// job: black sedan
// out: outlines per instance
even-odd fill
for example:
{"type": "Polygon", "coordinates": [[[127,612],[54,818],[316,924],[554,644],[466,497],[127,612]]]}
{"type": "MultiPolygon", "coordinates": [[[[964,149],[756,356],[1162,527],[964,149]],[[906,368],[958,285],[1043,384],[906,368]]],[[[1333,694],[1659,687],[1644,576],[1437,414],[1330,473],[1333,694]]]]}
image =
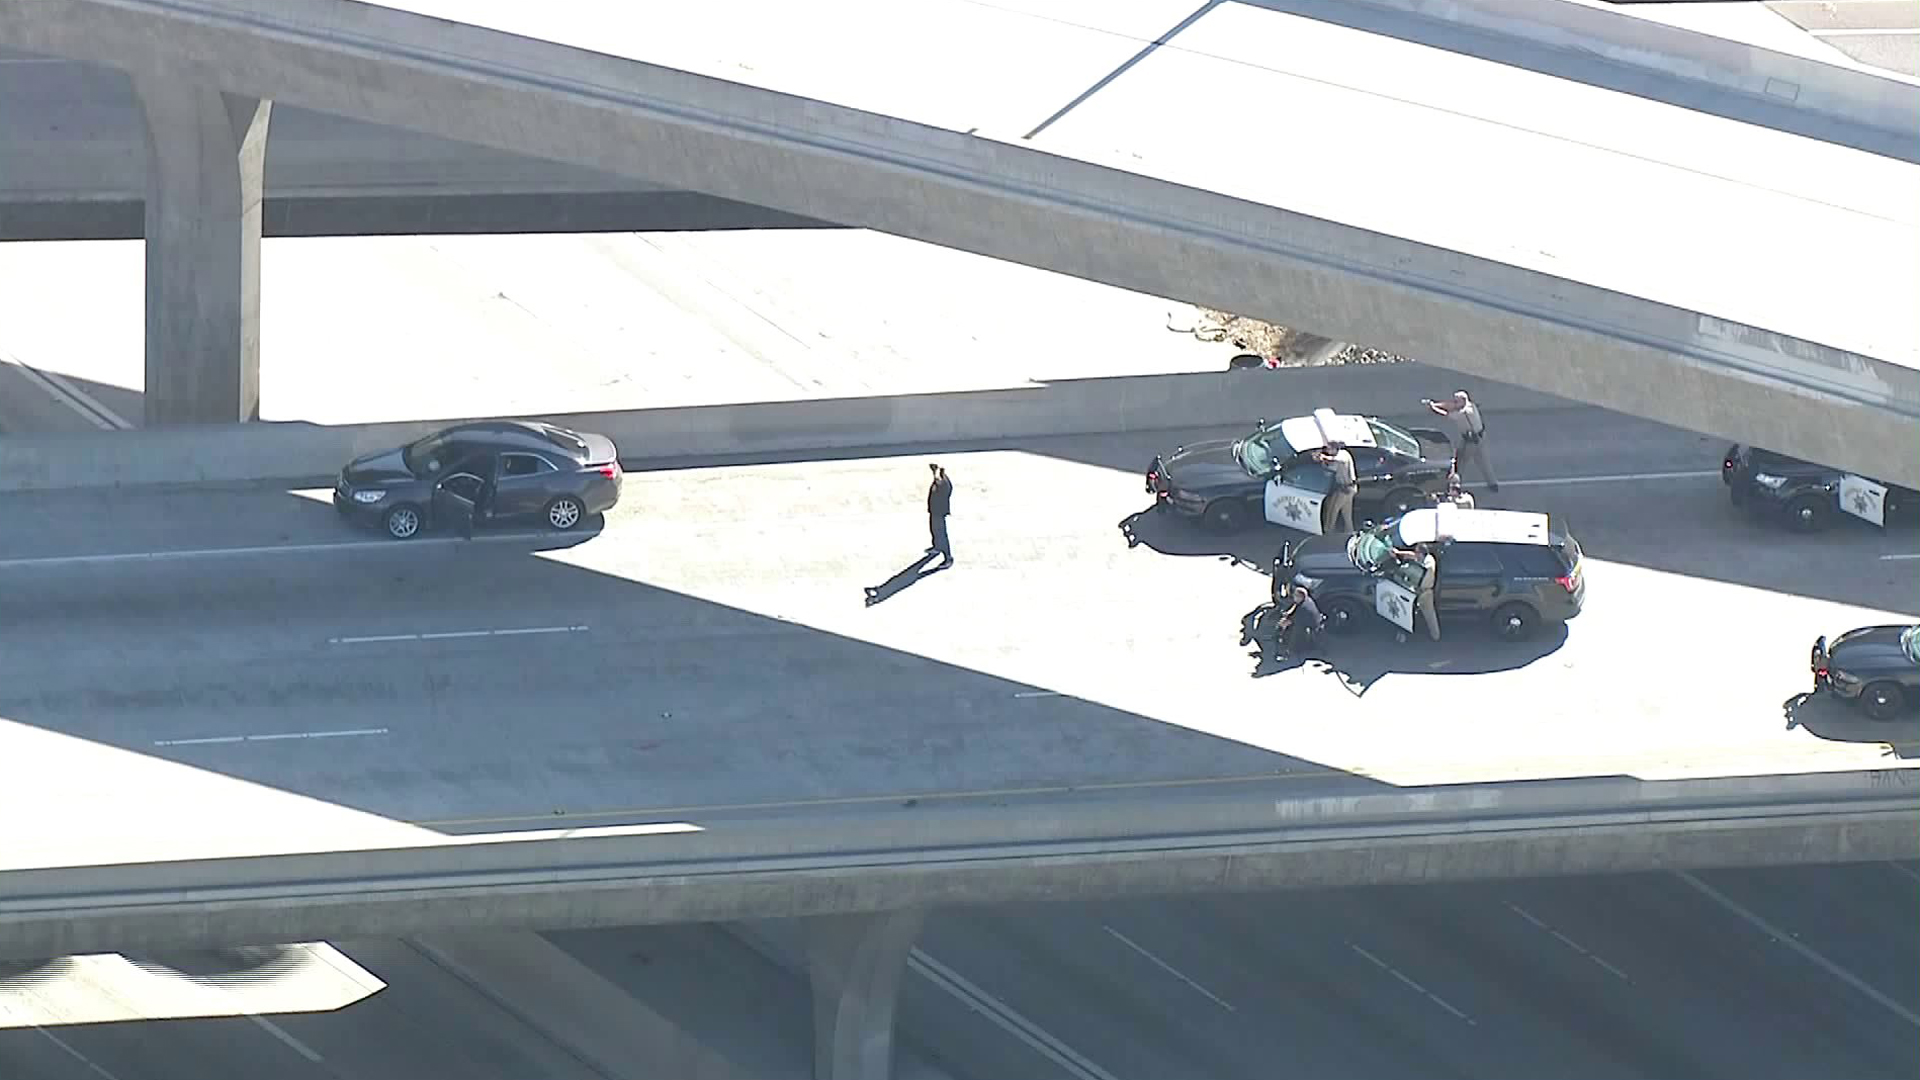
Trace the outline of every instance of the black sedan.
{"type": "Polygon", "coordinates": [[[1824,636],[1815,640],[1810,661],[1816,692],[1826,691],[1857,704],[1871,717],[1878,720],[1891,720],[1920,706],[1920,625],[1882,625],[1851,630],[1828,641],[1824,636]]]}
{"type": "Polygon", "coordinates": [[[1818,531],[1849,515],[1879,526],[1920,518],[1920,493],[1826,466],[1735,443],[1723,456],[1721,474],[1734,505],[1758,515],[1779,519],[1802,531],[1818,531]]]}
{"type": "Polygon", "coordinates": [[[603,435],[578,432],[541,422],[487,421],[454,426],[427,436],[406,446],[357,458],[342,469],[333,492],[334,507],[350,520],[379,527],[395,539],[408,539],[454,515],[474,514],[477,522],[534,518],[559,531],[571,530],[588,517],[606,511],[618,502],[623,477],[614,443],[603,435]]]}
{"type": "Polygon", "coordinates": [[[1277,523],[1319,534],[1318,507],[1331,485],[1325,468],[1308,456],[1334,438],[1344,443],[1353,459],[1358,486],[1354,511],[1361,518],[1389,519],[1430,504],[1430,496],[1446,490],[1452,458],[1426,458],[1421,443],[1450,444],[1444,434],[1431,429],[1403,429],[1380,420],[1320,409],[1311,414],[1270,423],[1263,420],[1243,439],[1205,441],[1177,447],[1172,454],[1155,457],[1145,479],[1158,507],[1201,520],[1221,532],[1236,532],[1273,515],[1267,513],[1270,481],[1290,494],[1291,503],[1307,505],[1311,513],[1292,514],[1277,523]]]}

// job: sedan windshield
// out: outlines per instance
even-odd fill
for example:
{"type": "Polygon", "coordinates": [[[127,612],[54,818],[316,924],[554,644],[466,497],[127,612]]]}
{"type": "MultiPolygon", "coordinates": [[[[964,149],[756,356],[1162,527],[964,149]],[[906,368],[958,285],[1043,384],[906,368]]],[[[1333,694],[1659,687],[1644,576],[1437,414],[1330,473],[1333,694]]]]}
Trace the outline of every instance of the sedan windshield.
{"type": "Polygon", "coordinates": [[[1903,651],[1909,660],[1916,664],[1920,664],[1920,625],[1915,625],[1904,630],[1901,635],[1900,640],[1903,651]]]}
{"type": "Polygon", "coordinates": [[[1411,434],[1391,425],[1374,418],[1368,418],[1367,422],[1377,446],[1390,453],[1416,458],[1422,457],[1420,444],[1411,434]]]}
{"type": "Polygon", "coordinates": [[[1379,574],[1394,561],[1392,539],[1389,525],[1380,525],[1369,531],[1356,534],[1350,542],[1348,550],[1351,561],[1360,569],[1371,574],[1379,574]]]}
{"type": "Polygon", "coordinates": [[[1268,476],[1278,465],[1270,440],[1274,434],[1270,432],[1260,432],[1238,442],[1234,447],[1234,456],[1251,477],[1260,478],[1268,476]]]}
{"type": "Polygon", "coordinates": [[[431,471],[437,471],[438,459],[444,458],[447,441],[443,434],[434,434],[421,439],[405,448],[402,452],[403,462],[408,470],[416,476],[425,476],[431,471]],[[435,462],[434,466],[429,466],[428,462],[435,462]]]}

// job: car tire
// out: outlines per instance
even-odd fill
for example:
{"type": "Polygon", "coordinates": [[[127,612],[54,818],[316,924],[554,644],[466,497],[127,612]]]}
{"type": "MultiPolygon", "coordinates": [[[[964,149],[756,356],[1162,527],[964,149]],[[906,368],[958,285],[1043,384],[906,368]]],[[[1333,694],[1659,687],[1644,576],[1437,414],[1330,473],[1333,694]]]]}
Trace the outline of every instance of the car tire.
{"type": "Polygon", "coordinates": [[[1873,719],[1882,721],[1895,719],[1906,708],[1906,697],[1901,687],[1896,683],[1884,680],[1869,684],[1862,691],[1859,698],[1860,707],[1873,719]]]}
{"type": "Polygon", "coordinates": [[[1789,522],[1796,531],[1811,533],[1822,530],[1827,526],[1832,515],[1832,507],[1828,498],[1820,495],[1807,494],[1799,496],[1790,501],[1786,509],[1789,522]]]}
{"type": "Polygon", "coordinates": [[[1391,489],[1382,501],[1380,511],[1381,519],[1386,520],[1400,517],[1409,511],[1427,506],[1428,502],[1426,495],[1417,489],[1406,487],[1391,489]]]}
{"type": "Polygon", "coordinates": [[[1523,641],[1532,637],[1538,630],[1540,619],[1537,613],[1530,605],[1519,602],[1510,602],[1497,609],[1492,616],[1492,629],[1496,636],[1507,641],[1523,641]]]}
{"type": "Polygon", "coordinates": [[[1356,600],[1342,597],[1329,601],[1323,609],[1328,633],[1343,636],[1358,632],[1368,613],[1356,600]]]}
{"type": "Polygon", "coordinates": [[[382,517],[382,526],[389,537],[398,540],[406,540],[416,538],[424,528],[424,519],[418,507],[411,504],[403,503],[390,507],[382,517]]]}
{"type": "Polygon", "coordinates": [[[584,505],[576,498],[569,496],[559,496],[549,501],[544,509],[543,516],[548,526],[554,530],[563,532],[573,530],[586,516],[584,505]]]}
{"type": "Polygon", "coordinates": [[[1248,527],[1250,515],[1244,503],[1240,500],[1233,498],[1224,498],[1215,500],[1207,505],[1202,518],[1209,528],[1219,533],[1236,533],[1244,531],[1248,527]]]}

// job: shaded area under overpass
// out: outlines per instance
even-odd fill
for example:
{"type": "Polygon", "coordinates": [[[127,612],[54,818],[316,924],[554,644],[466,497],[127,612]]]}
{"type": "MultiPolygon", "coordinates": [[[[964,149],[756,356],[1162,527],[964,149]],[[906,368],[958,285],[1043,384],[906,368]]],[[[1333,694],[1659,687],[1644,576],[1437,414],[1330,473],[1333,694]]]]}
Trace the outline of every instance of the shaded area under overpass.
{"type": "MultiPolygon", "coordinates": [[[[3,12],[0,37],[21,47],[127,67],[197,131],[223,125],[212,87],[637,177],[814,218],[856,224],[1168,296],[1197,300],[1571,397],[1920,485],[1920,465],[1901,453],[1920,414],[1919,340],[1897,310],[1920,280],[1909,213],[1870,191],[1859,206],[1817,205],[1809,169],[1826,153],[1849,155],[1845,174],[1874,192],[1897,189],[1904,164],[1609,93],[1560,104],[1615,109],[1613,142],[1652,132],[1645,144],[1585,147],[1606,160],[1562,160],[1576,141],[1489,117],[1438,171],[1382,200],[1349,183],[1345,207],[1297,191],[1314,171],[1288,168],[1284,146],[1232,154],[1137,125],[1137,151],[1090,124],[1151,94],[1180,92],[1261,110],[1276,79],[1297,91],[1304,76],[1251,64],[1239,52],[1270,56],[1278,13],[1257,5],[1209,4],[1170,32],[1138,10],[1096,28],[1055,23],[1047,40],[1031,19],[993,39],[1002,49],[1046,52],[1050,87],[998,86],[967,135],[936,71],[911,109],[869,67],[887,55],[872,36],[839,41],[829,12],[760,26],[728,74],[770,84],[758,87],[659,64],[710,68],[663,28],[593,27],[592,52],[389,9],[329,3],[206,4],[52,0],[3,12]],[[1098,92],[1041,133],[1008,123],[1089,71],[1098,92]],[[1821,288],[1809,289],[1770,272],[1755,243],[1823,265],[1821,288]],[[1443,182],[1485,187],[1477,203],[1428,208],[1443,182]],[[1515,161],[1541,165],[1519,182],[1498,179],[1515,161]],[[156,40],[187,61],[155,68],[156,40]],[[1540,191],[1579,182],[1542,213],[1540,191]],[[1725,168],[1701,170],[1697,146],[1710,146],[1725,168]],[[1763,244],[1747,224],[1758,211],[1771,221],[1763,244]],[[743,58],[778,37],[776,57],[743,58]],[[813,75],[776,58],[808,55],[813,75]],[[1254,72],[1267,84],[1211,82],[1254,72]]],[[[214,405],[247,415],[245,381],[219,365],[243,367],[248,335],[197,323],[149,334],[149,391],[189,359],[202,365],[173,388],[180,416],[197,415],[200,386],[241,385],[214,405]]],[[[195,273],[194,244],[245,244],[245,227],[221,224],[217,214],[163,240],[169,273],[195,273]]],[[[1392,125],[1430,130],[1436,118],[1370,88],[1340,92],[1388,102],[1343,127],[1382,139],[1392,125]]],[[[957,35],[992,36],[982,7],[933,9],[957,35]]],[[[208,204],[246,205],[249,128],[235,145],[243,172],[208,204]]],[[[1453,89],[1527,75],[1485,64],[1474,78],[1434,84],[1453,89]]],[[[241,260],[213,265],[205,296],[224,291],[241,260]]],[[[1328,112],[1303,105],[1294,126],[1328,112]]],[[[184,161],[176,185],[198,183],[184,161]]]]}

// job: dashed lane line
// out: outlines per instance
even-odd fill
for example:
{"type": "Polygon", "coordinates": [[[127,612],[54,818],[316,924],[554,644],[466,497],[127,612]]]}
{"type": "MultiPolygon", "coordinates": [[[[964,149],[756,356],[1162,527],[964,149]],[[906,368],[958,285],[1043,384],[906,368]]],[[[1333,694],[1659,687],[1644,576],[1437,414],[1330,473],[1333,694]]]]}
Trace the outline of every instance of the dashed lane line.
{"type": "Polygon", "coordinates": [[[349,728],[349,730],[331,730],[327,732],[268,732],[264,734],[217,734],[203,738],[163,738],[154,741],[154,746],[221,746],[238,742],[292,742],[309,738],[358,738],[390,733],[387,728],[349,728]]]}
{"type": "Polygon", "coordinates": [[[1915,1027],[1920,1027],[1920,1016],[1871,985],[1856,975],[1703,881],[1690,872],[1680,871],[1675,876],[1700,893],[1831,975],[1845,983],[1915,1027]]]}
{"type": "Polygon", "coordinates": [[[1348,942],[1350,949],[1415,991],[1426,997],[1441,1008],[1471,1026],[1477,1026],[1476,1022],[1469,1016],[1397,969],[1355,943],[1348,942]]]}
{"type": "Polygon", "coordinates": [[[351,645],[419,641],[429,641],[583,633],[591,630],[586,624],[530,627],[350,636],[328,638],[328,643],[335,645],[351,645]]]}

